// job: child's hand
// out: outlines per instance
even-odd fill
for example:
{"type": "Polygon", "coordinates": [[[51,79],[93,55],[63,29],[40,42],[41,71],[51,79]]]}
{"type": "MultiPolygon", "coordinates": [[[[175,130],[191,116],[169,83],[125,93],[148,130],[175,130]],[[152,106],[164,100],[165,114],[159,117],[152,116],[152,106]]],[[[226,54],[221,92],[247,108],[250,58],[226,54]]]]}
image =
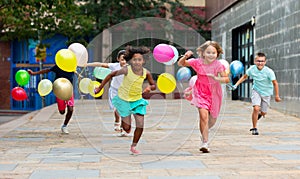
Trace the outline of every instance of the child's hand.
{"type": "Polygon", "coordinates": [[[186,52],[184,56],[186,56],[186,58],[189,58],[192,54],[193,56],[193,52],[189,50],[189,51],[186,52]]]}
{"type": "Polygon", "coordinates": [[[98,87],[97,86],[94,90],[95,95],[96,94],[100,92],[102,90],[98,87]]]}
{"type": "Polygon", "coordinates": [[[33,75],[33,71],[29,69],[27,69],[27,72],[31,75],[33,75]]]}
{"type": "Polygon", "coordinates": [[[143,91],[143,93],[149,93],[151,91],[151,87],[150,86],[146,87],[143,91]]]}
{"type": "Polygon", "coordinates": [[[275,101],[277,102],[281,102],[281,98],[279,96],[275,96],[275,101]]]}

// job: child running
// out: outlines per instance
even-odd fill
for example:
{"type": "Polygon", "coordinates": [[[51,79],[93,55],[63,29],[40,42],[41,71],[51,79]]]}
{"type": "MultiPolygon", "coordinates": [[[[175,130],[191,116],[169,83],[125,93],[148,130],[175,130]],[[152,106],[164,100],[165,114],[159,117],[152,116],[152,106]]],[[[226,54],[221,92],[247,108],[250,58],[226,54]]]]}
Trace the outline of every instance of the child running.
{"type": "Polygon", "coordinates": [[[190,102],[198,108],[200,119],[199,124],[200,132],[202,136],[202,143],[199,149],[201,151],[204,153],[210,152],[208,145],[209,130],[215,123],[220,111],[222,100],[222,92],[221,83],[228,83],[229,79],[225,71],[225,68],[217,59],[223,51],[221,47],[217,42],[213,41],[207,41],[196,49],[199,56],[199,58],[195,58],[187,59],[194,53],[191,51],[187,51],[184,56],[179,59],[178,64],[180,66],[190,66],[194,69],[197,74],[197,79],[193,88],[193,98],[190,102]]]}
{"type": "Polygon", "coordinates": [[[150,52],[150,49],[146,47],[136,47],[128,46],[125,53],[124,58],[131,65],[126,66],[119,70],[111,72],[102,82],[98,88],[95,88],[95,94],[99,93],[105,85],[112,77],[120,75],[124,75],[123,81],[118,91],[118,95],[113,98],[112,103],[116,108],[121,117],[122,121],[122,128],[121,135],[126,136],[130,133],[131,129],[131,114],[133,114],[135,121],[136,127],[134,132],[133,139],[130,149],[130,154],[135,155],[139,155],[141,152],[136,149],[136,147],[143,132],[144,124],[144,116],[146,113],[146,106],[148,105],[148,101],[143,98],[142,95],[144,93],[148,93],[152,90],[156,90],[156,85],[154,81],[150,72],[146,69],[143,66],[148,58],[147,54],[150,52]],[[144,90],[142,88],[144,80],[147,80],[149,84],[144,90]]]}
{"type": "MultiPolygon", "coordinates": [[[[61,130],[63,134],[69,134],[69,132],[67,126],[71,118],[73,113],[74,103],[74,95],[73,93],[71,99],[65,101],[60,99],[56,97],[56,101],[57,103],[58,109],[61,115],[65,114],[65,110],[67,106],[67,111],[63,125],[61,126],[61,130]]],[[[29,69],[27,70],[30,75],[35,75],[47,73],[51,72],[51,71],[55,73],[55,77],[54,81],[59,78],[64,78],[68,79],[73,85],[73,81],[74,73],[78,74],[76,73],[78,72],[68,72],[64,71],[61,69],[56,65],[55,65],[50,68],[43,69],[39,71],[33,72],[33,71],[29,69]]]]}
{"type": "Polygon", "coordinates": [[[265,117],[268,107],[270,104],[271,95],[273,94],[273,89],[275,92],[275,101],[280,103],[281,99],[279,96],[279,89],[275,74],[273,70],[266,66],[265,67],[266,61],[266,54],[260,52],[256,54],[254,62],[256,64],[251,66],[246,70],[246,74],[243,75],[236,83],[233,87],[233,90],[235,90],[239,84],[240,84],[245,81],[248,77],[248,76],[252,78],[253,80],[253,87],[251,99],[253,108],[252,115],[252,126],[253,126],[250,130],[252,133],[252,135],[259,135],[259,133],[257,127],[257,123],[258,121],[262,116],[265,117]]]}
{"type": "MultiPolygon", "coordinates": [[[[124,75],[119,75],[114,77],[113,76],[110,86],[108,96],[109,100],[108,98],[110,109],[114,109],[114,115],[115,119],[114,128],[115,131],[120,131],[121,129],[121,124],[120,117],[116,109],[112,103],[112,99],[118,94],[118,90],[123,80],[124,75]]],[[[119,62],[113,63],[103,63],[97,62],[89,63],[88,62],[86,66],[99,67],[108,68],[112,71],[120,70],[120,69],[126,65],[127,65],[126,61],[124,58],[125,50],[120,50],[117,55],[117,61],[119,62]]]]}

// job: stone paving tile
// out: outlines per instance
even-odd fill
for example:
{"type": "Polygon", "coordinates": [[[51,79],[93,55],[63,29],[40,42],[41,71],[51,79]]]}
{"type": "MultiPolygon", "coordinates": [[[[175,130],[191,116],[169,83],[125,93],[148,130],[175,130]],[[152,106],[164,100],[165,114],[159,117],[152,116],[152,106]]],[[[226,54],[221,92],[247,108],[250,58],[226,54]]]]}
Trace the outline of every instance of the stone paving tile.
{"type": "Polygon", "coordinates": [[[204,154],[199,151],[200,139],[198,124],[199,117],[196,109],[184,100],[150,100],[149,112],[145,117],[145,131],[137,148],[142,151],[142,155],[136,156],[129,155],[129,147],[133,137],[116,137],[117,132],[113,131],[113,113],[108,109],[107,100],[85,100],[76,101],[74,114],[69,126],[70,135],[61,135],[60,128],[64,116],[58,114],[56,104],[42,110],[5,124],[5,129],[0,125],[0,150],[0,178],[108,178],[139,178],[143,179],[162,178],[258,178],[300,178],[300,119],[295,117],[286,115],[270,109],[266,117],[259,121],[260,136],[252,136],[249,130],[251,126],[251,113],[252,109],[250,103],[238,101],[224,101],[220,115],[214,128],[210,129],[210,143],[211,153],[204,154]],[[16,125],[15,121],[19,121],[20,125],[16,125]]]}

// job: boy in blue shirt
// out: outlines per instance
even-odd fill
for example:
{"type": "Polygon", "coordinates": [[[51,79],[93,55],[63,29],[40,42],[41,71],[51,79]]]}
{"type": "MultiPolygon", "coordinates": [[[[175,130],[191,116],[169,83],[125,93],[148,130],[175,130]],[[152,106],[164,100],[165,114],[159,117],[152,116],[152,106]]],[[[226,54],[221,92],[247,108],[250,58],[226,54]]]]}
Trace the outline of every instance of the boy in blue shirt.
{"type": "Polygon", "coordinates": [[[253,127],[249,130],[252,131],[252,135],[259,135],[259,133],[257,129],[257,122],[262,116],[265,117],[268,108],[270,104],[271,95],[273,95],[273,89],[275,92],[275,101],[280,103],[281,99],[279,96],[279,89],[275,74],[273,70],[266,66],[265,67],[266,61],[266,57],[264,53],[257,53],[254,61],[255,65],[250,66],[246,71],[246,75],[245,73],[236,83],[233,87],[234,91],[236,89],[238,85],[245,81],[248,77],[249,75],[253,80],[253,87],[251,99],[253,108],[252,117],[252,123],[253,127]]]}

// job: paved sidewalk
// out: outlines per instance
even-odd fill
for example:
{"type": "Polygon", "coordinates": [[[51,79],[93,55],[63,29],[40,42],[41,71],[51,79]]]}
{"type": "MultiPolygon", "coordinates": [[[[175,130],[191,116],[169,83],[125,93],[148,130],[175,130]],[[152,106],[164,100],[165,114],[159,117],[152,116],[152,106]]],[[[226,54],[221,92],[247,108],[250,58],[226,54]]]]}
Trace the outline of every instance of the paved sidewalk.
{"type": "Polygon", "coordinates": [[[185,100],[162,100],[151,100],[145,120],[145,130],[137,148],[142,151],[142,155],[136,156],[129,155],[129,147],[131,143],[132,137],[117,137],[113,129],[113,113],[108,108],[107,100],[80,100],[76,101],[74,114],[69,126],[70,135],[61,135],[60,128],[64,117],[57,112],[55,104],[34,112],[30,113],[10,122],[0,125],[0,178],[123,178],[161,179],[196,178],[205,178],[209,179],[228,178],[300,178],[300,119],[270,109],[266,118],[259,119],[259,136],[254,136],[250,134],[251,122],[251,113],[252,109],[250,103],[228,100],[224,101],[221,113],[216,125],[210,132],[210,143],[211,153],[204,154],[199,151],[200,137],[198,126],[198,111],[185,100]]]}

